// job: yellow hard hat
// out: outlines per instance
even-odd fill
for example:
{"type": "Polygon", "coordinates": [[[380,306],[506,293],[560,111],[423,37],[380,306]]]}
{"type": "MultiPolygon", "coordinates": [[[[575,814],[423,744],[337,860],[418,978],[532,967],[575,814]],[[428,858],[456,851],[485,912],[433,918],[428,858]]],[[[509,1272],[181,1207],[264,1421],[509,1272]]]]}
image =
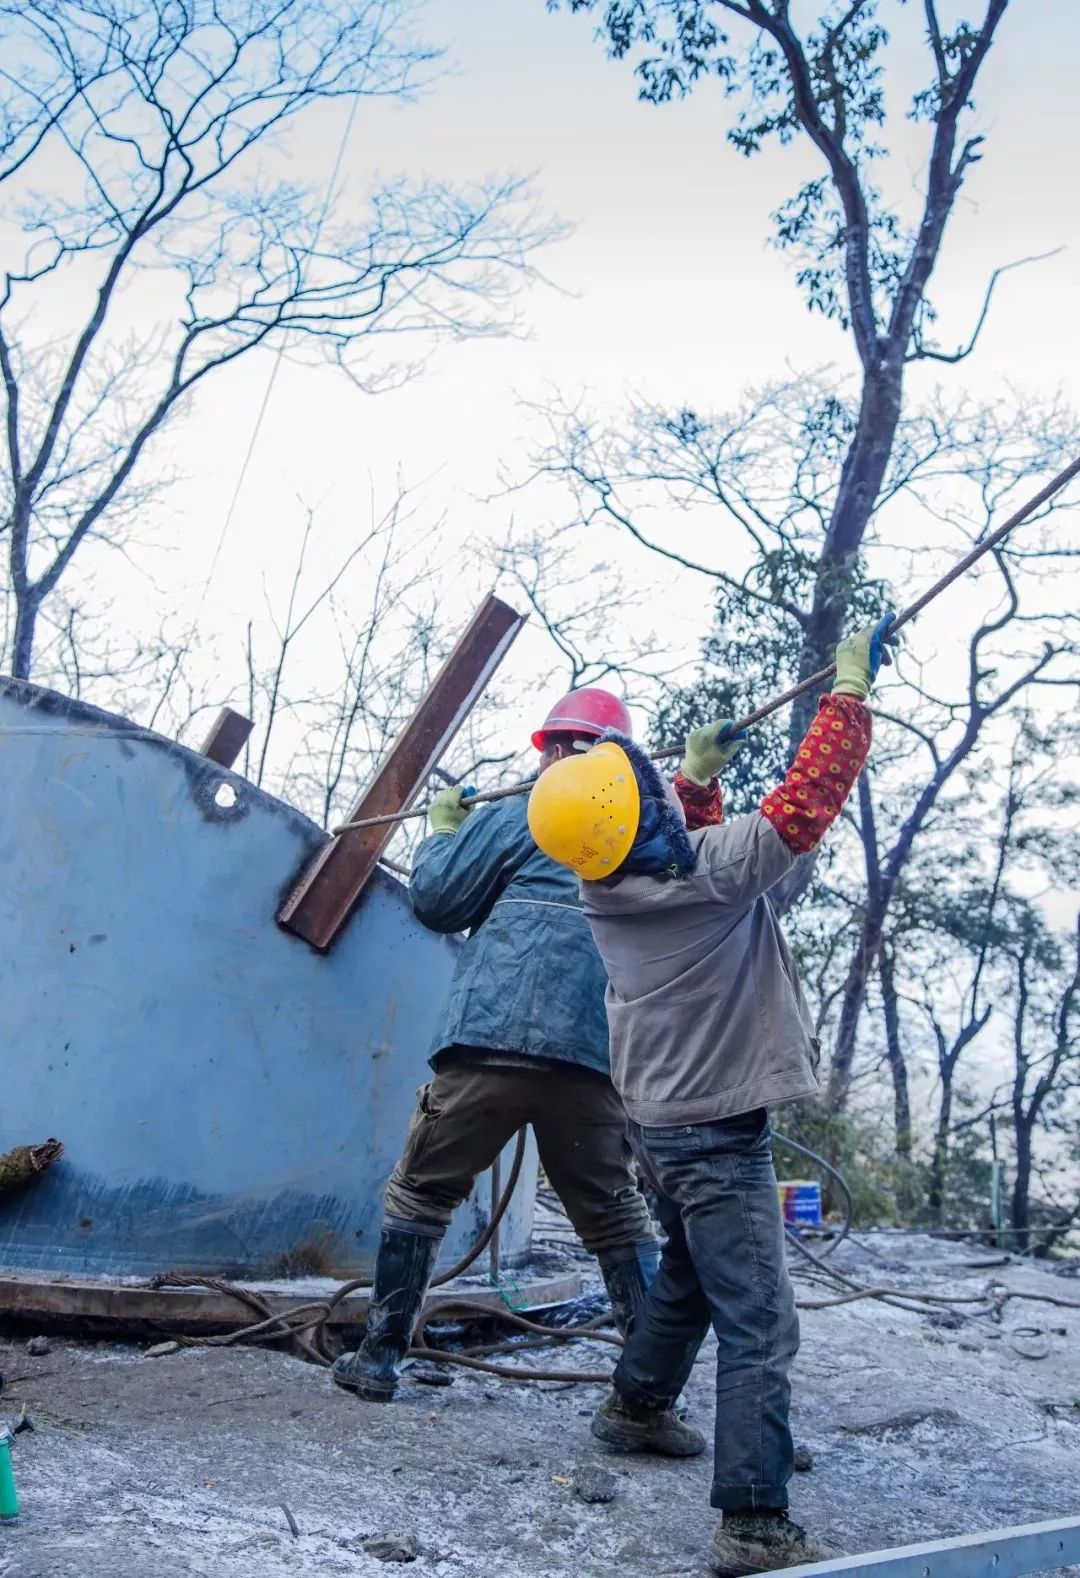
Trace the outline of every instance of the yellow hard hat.
{"type": "Polygon", "coordinates": [[[583,754],[563,758],[546,768],[531,791],[528,806],[528,826],[537,845],[549,858],[575,871],[584,880],[598,880],[615,872],[630,852],[639,827],[640,795],[633,767],[625,751],[613,741],[605,741],[583,754]]]}

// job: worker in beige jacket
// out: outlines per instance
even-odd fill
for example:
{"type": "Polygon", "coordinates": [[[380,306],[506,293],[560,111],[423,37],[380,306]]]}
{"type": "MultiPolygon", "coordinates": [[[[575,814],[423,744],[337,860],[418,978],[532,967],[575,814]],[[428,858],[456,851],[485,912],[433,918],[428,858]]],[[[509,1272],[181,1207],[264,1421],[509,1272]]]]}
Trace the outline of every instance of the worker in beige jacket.
{"type": "Polygon", "coordinates": [[[681,776],[698,785],[697,799],[681,786],[677,800],[642,750],[612,732],[592,751],[541,779],[530,804],[530,824],[541,847],[582,875],[583,908],[607,971],[612,1077],[628,1112],[630,1144],[654,1188],[665,1239],[660,1268],[614,1374],[614,1390],[593,1419],[592,1433],[615,1448],[634,1451],[655,1443],[658,1416],[669,1418],[710,1324],[717,1337],[717,1396],[712,1504],[724,1514],[712,1551],[713,1570],[729,1577],[820,1560],[827,1553],[788,1517],[788,1484],[793,1470],[789,1372],[798,1347],[798,1323],[784,1253],[784,1227],[770,1149],[768,1105],[817,1092],[818,1046],[795,965],[767,895],[800,856],[814,849],[839,813],[865,761],[872,733],[867,696],[882,661],[888,661],[888,616],[838,646],[835,689],[825,696],[785,778],[752,814],[722,823],[716,774],[742,742],[726,724],[698,730],[688,740],[681,776]]]}

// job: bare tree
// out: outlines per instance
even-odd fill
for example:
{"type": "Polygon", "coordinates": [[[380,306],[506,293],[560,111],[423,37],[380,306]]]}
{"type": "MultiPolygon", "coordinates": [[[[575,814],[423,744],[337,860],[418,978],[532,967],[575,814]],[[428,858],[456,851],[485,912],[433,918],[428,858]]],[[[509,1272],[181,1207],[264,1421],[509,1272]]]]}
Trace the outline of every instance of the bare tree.
{"type": "MultiPolygon", "coordinates": [[[[247,626],[241,652],[216,665],[243,679],[243,696],[207,697],[205,656],[177,644],[170,665],[158,667],[162,690],[145,695],[135,713],[180,736],[189,735],[202,714],[225,701],[239,702],[257,725],[246,745],[240,769],[255,783],[298,807],[326,829],[339,822],[416,708],[458,635],[457,616],[447,613],[436,548],[444,522],[424,519],[421,498],[399,482],[385,505],[372,496],[368,520],[357,525],[342,548],[334,548],[314,509],[300,506],[294,559],[286,582],[273,593],[264,588],[264,608],[247,626]]],[[[498,697],[485,693],[436,776],[435,788],[508,763],[513,754],[496,746],[498,697]]],[[[402,825],[395,842],[394,855],[403,860],[425,828],[420,821],[402,825]]]]}
{"type": "Polygon", "coordinates": [[[198,651],[182,631],[167,631],[149,656],[145,674],[124,688],[130,714],[153,728],[189,740],[208,712],[228,702],[242,707],[255,724],[240,766],[253,783],[289,800],[324,826],[330,826],[374,767],[412,711],[454,637],[453,620],[443,616],[431,552],[438,526],[422,522],[420,500],[399,482],[385,506],[372,497],[368,521],[356,524],[341,547],[331,542],[313,507],[299,505],[294,557],[285,583],[273,590],[264,583],[262,605],[247,622],[241,652],[198,651]],[[233,676],[224,696],[214,672],[233,676]]]}
{"type": "MultiPolygon", "coordinates": [[[[842,1107],[850,1090],[859,1021],[869,981],[881,955],[889,912],[917,843],[941,812],[942,802],[971,761],[974,752],[992,736],[993,725],[1019,702],[1028,701],[1042,689],[1061,687],[1075,692],[1080,684],[1075,664],[1080,650],[1073,619],[1045,617],[1045,638],[1037,651],[1025,646],[1022,627],[1032,613],[1022,607],[1015,574],[1003,552],[994,555],[1004,597],[997,610],[981,621],[969,639],[965,696],[953,702],[934,697],[931,714],[918,723],[886,713],[886,720],[918,738],[927,770],[918,792],[895,821],[890,846],[882,852],[869,784],[860,792],[860,830],[866,858],[867,893],[840,1000],[829,1085],[830,1105],[842,1107]],[[1016,640],[1012,651],[1002,648],[1003,633],[1016,640]]],[[[979,1030],[973,997],[971,1036],[979,1030]]],[[[1001,836],[1007,846],[1012,824],[1007,823],[1001,836]]],[[[991,919],[994,889],[990,889],[988,925],[991,919]]],[[[977,999],[978,971],[973,994],[977,999]]]]}
{"type": "MultiPolygon", "coordinates": [[[[934,765],[913,805],[900,822],[890,847],[882,851],[869,773],[859,785],[859,828],[866,862],[867,884],[865,901],[839,1001],[839,1010],[829,1089],[830,1104],[839,1108],[847,1100],[852,1080],[858,1023],[871,977],[885,950],[885,924],[901,881],[916,875],[909,867],[917,840],[947,789],[970,756],[988,719],[1007,705],[1013,696],[985,700],[977,695],[971,697],[963,731],[951,750],[943,754],[932,731],[924,734],[934,765]]],[[[973,991],[973,1007],[961,1043],[980,1030],[982,1022],[976,1008],[979,978],[977,970],[973,991]]],[[[951,1060],[944,1053],[944,1035],[934,1021],[941,1052],[943,1087],[949,1089],[944,1070],[951,1060]]],[[[973,644],[971,676],[979,679],[978,644],[987,632],[980,631],[973,644]]],[[[895,1005],[895,970],[890,962],[883,985],[895,1005]]],[[[898,1131],[898,1140],[908,1149],[909,1143],[898,1131]]],[[[895,937],[890,957],[895,958],[895,937]]]]}
{"type": "Polygon", "coordinates": [[[942,1078],[927,1197],[930,1219],[939,1222],[945,1218],[953,1145],[996,1119],[998,1136],[1012,1136],[1013,1177],[1009,1208],[1010,1248],[1044,1251],[1080,1220],[1080,1198],[1070,1166],[1074,1157],[1077,1113],[1075,1096],[1080,1087],[1080,1045],[1074,1018],[1080,989],[1080,934],[1061,937],[1049,925],[1038,904],[1014,891],[1003,892],[996,922],[990,922],[980,936],[969,938],[969,947],[1004,1018],[1000,1022],[1011,1046],[1011,1074],[967,1104],[975,1110],[957,1119],[953,1114],[954,1079],[960,1058],[991,1016],[991,1003],[984,1004],[978,1024],[967,1012],[950,1042],[935,1014],[933,1022],[942,1061],[942,1078]]]}
{"type": "MultiPolygon", "coordinates": [[[[605,421],[583,401],[554,401],[533,408],[543,431],[530,472],[511,489],[558,483],[568,516],[557,537],[579,536],[581,563],[604,558],[603,533],[627,537],[680,571],[701,577],[714,596],[714,628],[703,647],[704,669],[732,676],[731,705],[747,711],[773,690],[784,688],[804,658],[809,611],[822,578],[821,547],[838,504],[844,455],[858,423],[858,409],[844,384],[817,374],[748,393],[734,410],[714,414],[637,402],[622,420],[605,421]]],[[[1062,462],[1078,441],[1075,417],[1062,402],[1033,403],[1021,394],[988,405],[935,393],[923,407],[907,411],[895,429],[889,463],[878,497],[877,534],[882,540],[921,555],[910,564],[925,564],[927,531],[921,525],[915,542],[912,522],[920,518],[942,542],[966,522],[999,512],[1019,485],[1062,462]]],[[[843,573],[850,619],[871,617],[884,589],[860,566],[843,573]]],[[[757,731],[758,747],[774,762],[779,741],[801,738],[806,722],[786,718],[757,731]]],[[[679,731],[681,720],[670,707],[662,710],[660,725],[679,731]]]]}
{"type": "MultiPolygon", "coordinates": [[[[1015,860],[1022,800],[1020,752],[1030,744],[1030,734],[1022,724],[1015,732],[989,876],[980,869],[986,855],[977,825],[992,809],[980,798],[974,808],[945,804],[935,847],[909,860],[900,891],[894,898],[891,932],[880,953],[882,998],[897,1105],[897,1151],[910,1157],[914,1150],[909,1107],[905,1134],[899,1120],[899,1087],[908,1088],[908,1068],[901,1042],[902,1001],[931,1029],[937,1088],[937,1110],[930,1142],[930,1158],[926,1186],[926,1206],[931,1221],[942,1222],[956,1115],[957,1077],[961,1061],[991,1023],[998,980],[995,964],[1008,934],[1006,873],[1015,860]],[[944,847],[951,842],[960,849],[950,857],[944,847]]],[[[973,1125],[964,1119],[964,1132],[973,1125]]]]}
{"type": "MultiPolygon", "coordinates": [[[[794,252],[809,307],[836,321],[850,336],[859,362],[859,387],[851,422],[836,434],[826,506],[819,475],[812,476],[808,504],[822,513],[822,532],[815,542],[808,595],[787,599],[786,609],[798,633],[798,675],[806,676],[828,663],[853,595],[857,562],[871,520],[899,469],[895,449],[904,418],[904,370],[915,361],[959,362],[973,352],[1001,269],[988,281],[981,313],[957,349],[945,349],[931,336],[935,314],[927,293],[959,193],[982,152],[983,138],[969,131],[975,85],[1007,9],[1007,0],[987,0],[981,22],[942,27],[935,0],[907,8],[911,18],[920,15],[927,67],[907,114],[930,128],[924,166],[915,182],[923,197],[912,219],[886,203],[880,186],[887,159],[886,65],[890,38],[873,0],[812,7],[804,28],[794,18],[789,0],[548,0],[551,10],[602,11],[599,31],[614,58],[635,60],[640,97],[656,106],[686,96],[711,76],[740,104],[727,140],[749,157],[770,141],[809,143],[822,166],[773,216],[777,244],[794,252]]],[[[777,535],[775,519],[758,520],[755,496],[729,491],[717,500],[749,531],[777,535]]],[[[686,413],[672,418],[671,433],[684,449],[697,443],[697,418],[686,413]]],[[[802,737],[813,701],[806,698],[792,710],[791,742],[802,737]]]]}
{"type": "Polygon", "coordinates": [[[629,585],[617,562],[589,551],[573,524],[523,532],[511,529],[484,559],[502,583],[511,602],[527,611],[549,641],[552,659],[550,668],[536,675],[536,689],[580,688],[586,686],[615,686],[629,703],[653,710],[659,686],[672,680],[675,670],[662,665],[663,644],[647,623],[649,600],[642,591],[629,585]]]}
{"type": "MultiPolygon", "coordinates": [[[[887,1058],[900,1063],[900,1079],[893,1070],[898,1154],[914,1158],[920,1139],[907,1104],[902,1127],[900,1089],[907,1095],[912,1060],[920,1082],[926,1079],[921,1057],[927,1049],[936,1084],[936,1113],[926,1133],[926,1211],[931,1221],[944,1221],[956,1177],[974,1158],[972,1141],[989,1119],[1012,1114],[1013,1082],[997,1077],[1009,1024],[1019,1010],[1016,977],[1024,938],[1033,973],[1044,977],[1048,958],[1060,963],[1057,946],[1030,890],[1041,885],[1054,892],[1074,884],[1077,866],[1075,830],[1066,823],[1076,799],[1069,766],[1075,754],[1076,730],[1068,717],[1041,727],[1031,706],[1010,713],[982,744],[976,764],[960,771],[951,795],[944,790],[909,855],[892,898],[879,956],[887,1058]],[[967,1066],[977,1043],[990,1055],[973,1071],[967,1066]],[[953,1163],[957,1141],[963,1141],[959,1164],[953,1163]]],[[[865,834],[872,789],[862,783],[860,821],[865,834]]]]}
{"type": "Polygon", "coordinates": [[[0,2],[0,193],[5,223],[22,237],[0,277],[0,368],[5,466],[0,471],[0,533],[6,534],[14,614],[9,647],[13,673],[30,675],[38,620],[84,542],[95,536],[116,543],[144,512],[162,478],[145,463],[154,440],[206,381],[261,346],[292,349],[337,361],[365,388],[395,371],[373,357],[379,337],[416,341],[412,361],[439,340],[494,332],[506,326],[510,298],[534,248],[551,230],[528,214],[519,182],[495,179],[468,192],[398,180],[372,192],[359,219],[343,221],[329,213],[332,194],[267,178],[263,154],[319,104],[412,96],[430,73],[435,54],[412,36],[412,0],[197,0],[189,5],[133,0],[33,0],[17,4],[0,2]],[[139,293],[152,276],[170,317],[140,311],[139,293]]]}
{"type": "MultiPolygon", "coordinates": [[[[934,992],[924,990],[922,1006],[933,1032],[937,1063],[938,1085],[937,1117],[933,1132],[926,1203],[931,1220],[940,1223],[945,1209],[947,1176],[953,1132],[957,1074],[961,1059],[986,1028],[994,1007],[981,996],[987,962],[992,952],[994,918],[992,896],[981,924],[972,981],[961,1002],[958,1025],[951,1033],[947,1032],[934,992]]],[[[979,905],[985,895],[978,893],[966,896],[979,905]]]]}

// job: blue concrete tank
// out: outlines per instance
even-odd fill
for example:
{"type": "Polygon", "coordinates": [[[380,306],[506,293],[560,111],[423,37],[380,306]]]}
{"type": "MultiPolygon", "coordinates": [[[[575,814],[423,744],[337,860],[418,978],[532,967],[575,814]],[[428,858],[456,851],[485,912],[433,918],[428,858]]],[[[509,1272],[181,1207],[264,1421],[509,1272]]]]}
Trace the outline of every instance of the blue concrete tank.
{"type": "MultiPolygon", "coordinates": [[[[381,869],[328,957],[276,927],[274,917],[283,893],[326,835],[299,812],[183,747],[93,708],[27,684],[0,679],[0,1150],[57,1136],[67,1147],[63,1160],[34,1184],[0,1198],[0,1268],[138,1277],[175,1268],[225,1276],[370,1273],[377,1244],[383,1188],[400,1150],[459,943],[426,931],[413,917],[403,885],[381,869]]],[[[501,1230],[502,1252],[511,1263],[527,1253],[537,1168],[531,1145],[517,1198],[501,1230]]],[[[489,1192],[485,1182],[458,1214],[444,1247],[444,1265],[463,1254],[487,1219],[489,1192]]]]}

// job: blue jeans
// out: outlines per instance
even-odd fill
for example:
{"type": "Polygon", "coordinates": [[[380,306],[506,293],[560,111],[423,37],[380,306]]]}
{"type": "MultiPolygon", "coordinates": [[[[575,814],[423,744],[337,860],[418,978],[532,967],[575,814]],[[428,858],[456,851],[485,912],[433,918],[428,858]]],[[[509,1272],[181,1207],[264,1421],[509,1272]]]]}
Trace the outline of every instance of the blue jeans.
{"type": "Polygon", "coordinates": [[[799,1327],[784,1252],[784,1225],[771,1155],[767,1112],[762,1109],[722,1122],[662,1128],[628,1125],[628,1140],[656,1194],[661,1224],[667,1237],[658,1273],[613,1376],[617,1390],[631,1403],[670,1406],[683,1389],[710,1323],[717,1338],[716,1413],[712,1505],[727,1512],[788,1507],[787,1486],[793,1471],[793,1447],[789,1424],[790,1368],[799,1346],[799,1327]]]}

